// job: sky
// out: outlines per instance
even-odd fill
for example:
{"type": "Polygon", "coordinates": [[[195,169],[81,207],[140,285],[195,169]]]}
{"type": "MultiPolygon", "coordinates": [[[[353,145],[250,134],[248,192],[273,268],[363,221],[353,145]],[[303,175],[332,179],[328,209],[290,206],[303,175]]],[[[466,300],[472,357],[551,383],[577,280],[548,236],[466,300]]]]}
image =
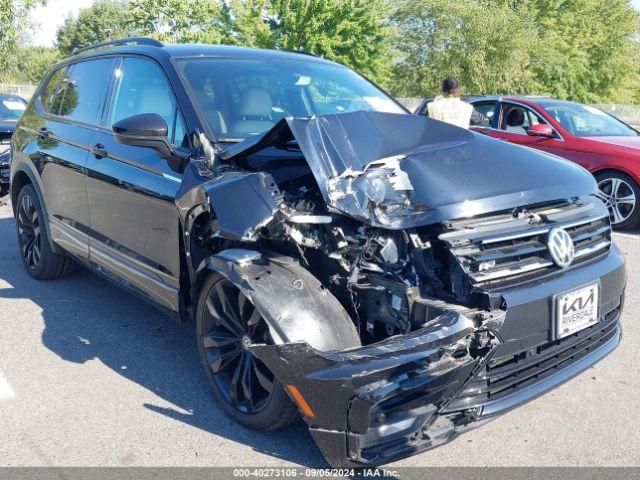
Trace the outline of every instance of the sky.
{"type": "MultiPolygon", "coordinates": [[[[53,46],[55,39],[56,30],[63,23],[66,16],[70,14],[77,15],[78,11],[91,5],[94,0],[48,0],[46,7],[37,7],[32,13],[31,18],[37,24],[31,40],[31,44],[45,46],[53,46]]],[[[640,0],[631,0],[631,2],[636,8],[640,10],[640,0]]]]}
{"type": "Polygon", "coordinates": [[[34,29],[34,33],[31,39],[31,43],[35,45],[46,46],[53,46],[57,29],[63,23],[66,16],[70,14],[77,15],[78,11],[91,5],[94,0],[48,0],[46,7],[38,7],[34,9],[31,15],[31,19],[37,24],[34,29]]]}

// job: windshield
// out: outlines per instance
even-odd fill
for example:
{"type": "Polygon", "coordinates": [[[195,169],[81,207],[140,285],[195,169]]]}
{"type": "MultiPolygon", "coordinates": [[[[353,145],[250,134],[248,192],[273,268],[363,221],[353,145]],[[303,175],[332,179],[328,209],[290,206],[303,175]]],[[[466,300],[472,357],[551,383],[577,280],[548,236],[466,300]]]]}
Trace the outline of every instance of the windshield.
{"type": "Polygon", "coordinates": [[[346,67],[313,61],[270,59],[266,60],[217,58],[180,59],[179,64],[195,96],[201,110],[212,132],[218,141],[240,141],[252,135],[260,134],[270,129],[281,119],[289,116],[298,117],[365,110],[396,113],[406,113],[395,101],[362,77],[346,67]]]}
{"type": "Polygon", "coordinates": [[[580,137],[603,136],[637,136],[639,133],[634,130],[614,117],[595,107],[587,105],[571,104],[548,104],[543,105],[546,111],[562,125],[572,135],[580,137]]]}
{"type": "Polygon", "coordinates": [[[20,98],[14,97],[0,97],[0,121],[8,121],[6,120],[14,121],[19,119],[23,112],[26,108],[26,102],[20,98]]]}

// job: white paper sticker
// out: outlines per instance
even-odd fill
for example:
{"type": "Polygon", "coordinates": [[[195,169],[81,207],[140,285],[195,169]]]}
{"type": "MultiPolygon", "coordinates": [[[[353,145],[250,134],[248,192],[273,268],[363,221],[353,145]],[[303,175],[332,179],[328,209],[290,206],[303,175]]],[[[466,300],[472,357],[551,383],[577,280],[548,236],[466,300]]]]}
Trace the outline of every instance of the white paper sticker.
{"type": "Polygon", "coordinates": [[[297,86],[308,86],[311,82],[311,77],[307,76],[301,75],[298,79],[295,84],[297,86]]]}

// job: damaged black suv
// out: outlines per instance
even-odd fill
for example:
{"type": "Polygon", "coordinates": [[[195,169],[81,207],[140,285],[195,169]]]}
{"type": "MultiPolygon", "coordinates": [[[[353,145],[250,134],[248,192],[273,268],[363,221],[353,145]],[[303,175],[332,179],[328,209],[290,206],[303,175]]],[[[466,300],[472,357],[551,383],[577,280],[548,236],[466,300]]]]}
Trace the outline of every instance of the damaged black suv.
{"type": "Polygon", "coordinates": [[[68,275],[77,261],[152,302],[182,322],[195,321],[200,357],[217,401],[234,420],[251,428],[270,429],[287,425],[301,415],[330,465],[378,465],[434,447],[564,382],[612,351],[620,341],[620,318],[626,281],[624,259],[612,240],[608,211],[598,198],[595,180],[576,164],[422,117],[411,115],[377,87],[343,66],[304,54],[217,46],[167,45],[137,37],[84,48],[52,69],[30,102],[12,140],[11,193],[23,263],[33,278],[50,279],[68,275]]]}

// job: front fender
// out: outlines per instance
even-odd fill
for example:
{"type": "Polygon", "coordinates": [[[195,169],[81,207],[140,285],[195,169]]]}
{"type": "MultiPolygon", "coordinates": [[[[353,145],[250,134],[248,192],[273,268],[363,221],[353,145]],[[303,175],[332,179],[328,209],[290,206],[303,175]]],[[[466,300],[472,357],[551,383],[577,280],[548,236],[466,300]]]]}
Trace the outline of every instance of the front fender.
{"type": "Polygon", "coordinates": [[[254,250],[238,249],[228,249],[205,259],[198,268],[198,275],[206,269],[224,276],[238,287],[252,302],[260,312],[268,326],[273,339],[276,344],[304,342],[314,349],[323,352],[342,350],[362,346],[359,337],[351,317],[332,293],[324,287],[318,279],[294,260],[288,257],[270,256],[254,250]]]}

